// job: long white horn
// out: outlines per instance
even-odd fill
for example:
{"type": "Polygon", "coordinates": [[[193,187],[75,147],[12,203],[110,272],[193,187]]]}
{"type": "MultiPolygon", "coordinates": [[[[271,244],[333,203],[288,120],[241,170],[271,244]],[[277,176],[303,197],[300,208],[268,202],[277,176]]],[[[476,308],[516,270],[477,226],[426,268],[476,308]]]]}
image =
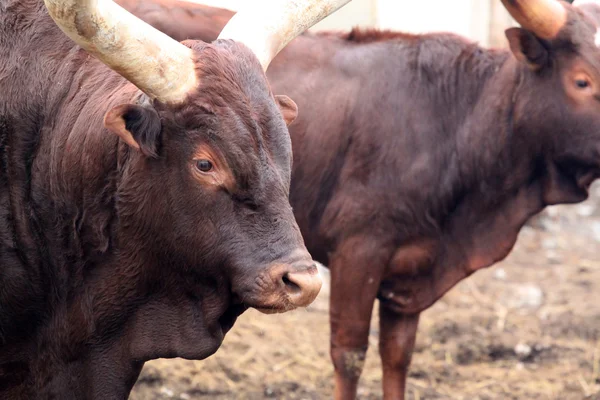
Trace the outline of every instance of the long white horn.
{"type": "Polygon", "coordinates": [[[219,39],[232,39],[249,47],[256,55],[265,71],[273,59],[290,41],[309,28],[351,1],[352,0],[274,0],[268,3],[268,7],[260,7],[255,3],[247,0],[245,8],[241,10],[232,18],[219,35],[219,39]]]}
{"type": "Polygon", "coordinates": [[[149,96],[166,103],[178,103],[183,101],[198,84],[193,61],[191,49],[170,38],[134,16],[110,0],[44,0],[50,15],[61,29],[73,40],[84,49],[130,81],[149,96]]]}

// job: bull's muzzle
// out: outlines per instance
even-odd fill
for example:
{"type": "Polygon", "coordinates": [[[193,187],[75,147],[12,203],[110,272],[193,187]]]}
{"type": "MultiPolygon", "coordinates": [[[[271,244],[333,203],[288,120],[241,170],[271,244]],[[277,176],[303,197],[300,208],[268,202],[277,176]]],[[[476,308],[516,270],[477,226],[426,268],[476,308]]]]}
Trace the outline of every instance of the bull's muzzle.
{"type": "Polygon", "coordinates": [[[285,291],[291,303],[297,307],[306,307],[314,301],[320,291],[322,285],[322,281],[315,263],[311,261],[310,264],[293,265],[291,271],[284,273],[281,279],[283,283],[285,291]]]}
{"type": "Polygon", "coordinates": [[[275,313],[288,311],[300,307],[306,307],[314,301],[320,291],[322,284],[322,280],[315,263],[307,252],[304,250],[296,252],[295,257],[291,258],[296,261],[285,263],[276,263],[270,266],[267,275],[270,288],[264,288],[272,293],[271,298],[265,302],[264,306],[254,307],[264,313],[275,313]]]}

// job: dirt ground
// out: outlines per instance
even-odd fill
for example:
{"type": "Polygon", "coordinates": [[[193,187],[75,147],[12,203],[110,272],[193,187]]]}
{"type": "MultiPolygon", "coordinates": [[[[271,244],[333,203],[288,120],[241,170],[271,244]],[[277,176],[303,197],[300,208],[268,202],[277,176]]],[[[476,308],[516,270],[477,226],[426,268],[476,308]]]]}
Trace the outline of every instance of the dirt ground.
{"type": "MultiPolygon", "coordinates": [[[[409,382],[408,399],[558,399],[600,399],[600,185],[596,185],[593,199],[581,205],[554,207],[523,229],[515,249],[505,261],[462,282],[422,316],[409,382]]],[[[241,316],[216,355],[204,361],[162,360],[147,363],[132,394],[131,399],[328,399],[332,393],[332,367],[329,359],[328,286],[324,288],[318,300],[307,309],[280,315],[264,315],[251,310],[241,316]]],[[[359,399],[381,399],[381,372],[377,351],[378,329],[374,319],[370,339],[371,346],[359,390],[359,399]]]]}

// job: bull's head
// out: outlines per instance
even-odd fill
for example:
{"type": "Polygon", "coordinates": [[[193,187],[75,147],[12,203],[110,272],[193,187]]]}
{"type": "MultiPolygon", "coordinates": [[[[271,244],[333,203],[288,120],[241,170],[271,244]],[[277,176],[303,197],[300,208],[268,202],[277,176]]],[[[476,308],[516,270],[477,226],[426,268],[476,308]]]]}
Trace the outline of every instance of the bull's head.
{"type": "Polygon", "coordinates": [[[589,185],[600,175],[600,4],[594,1],[576,1],[573,5],[555,0],[501,0],[510,13],[523,28],[511,28],[506,32],[512,52],[521,66],[517,71],[517,86],[513,99],[514,103],[513,130],[520,135],[517,140],[527,142],[526,146],[535,148],[540,156],[536,169],[548,177],[544,182],[544,203],[549,204],[581,201],[587,197],[589,185]]]}
{"type": "MultiPolygon", "coordinates": [[[[295,36],[350,0],[313,0],[272,2],[277,10],[240,13],[228,25],[218,41],[210,45],[199,41],[177,42],[149,26],[108,0],[44,0],[51,16],[64,32],[82,47],[133,84],[129,90],[112,93],[107,99],[111,105],[104,118],[105,127],[120,137],[120,178],[117,196],[118,227],[118,254],[123,264],[139,266],[121,274],[127,285],[147,297],[135,304],[155,302],[152,306],[137,317],[146,336],[157,329],[162,332],[178,329],[180,336],[167,335],[162,350],[140,349],[137,353],[140,359],[172,355],[200,359],[216,349],[204,339],[216,338],[218,343],[237,315],[248,306],[267,312],[282,312],[310,304],[319,292],[321,283],[316,267],[305,247],[288,201],[292,158],[291,143],[286,127],[297,115],[296,105],[286,96],[273,97],[264,73],[271,59],[295,36]],[[204,340],[203,344],[180,343],[182,338],[204,340]]],[[[130,294],[123,289],[121,296],[130,294]]]]}

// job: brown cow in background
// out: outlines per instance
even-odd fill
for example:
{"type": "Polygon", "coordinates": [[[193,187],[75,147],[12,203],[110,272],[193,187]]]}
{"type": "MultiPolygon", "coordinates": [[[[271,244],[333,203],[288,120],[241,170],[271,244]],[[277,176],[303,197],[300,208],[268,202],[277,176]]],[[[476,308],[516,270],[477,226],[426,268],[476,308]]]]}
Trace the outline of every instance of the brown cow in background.
{"type": "MultiPolygon", "coordinates": [[[[354,399],[365,355],[374,299],[380,299],[380,351],[384,370],[383,383],[385,399],[402,399],[420,314],[463,278],[500,260],[509,253],[523,224],[547,205],[584,201],[589,185],[600,173],[600,54],[597,31],[600,24],[594,5],[573,6],[552,0],[504,0],[504,5],[523,27],[506,30],[511,50],[488,50],[453,34],[406,35],[402,33],[354,30],[350,33],[306,34],[294,40],[274,61],[267,75],[276,93],[291,93],[301,109],[298,119],[290,126],[294,155],[290,201],[308,248],[314,258],[330,267],[332,277],[331,300],[331,354],[335,367],[337,400],[354,399]]],[[[194,36],[196,29],[181,33],[182,23],[169,19],[179,13],[172,11],[161,14],[160,27],[178,40],[194,36]]],[[[230,11],[212,9],[202,16],[202,6],[182,3],[199,23],[207,18],[223,22],[230,11]]],[[[217,30],[203,40],[216,38],[217,30]]]]}
{"type": "Polygon", "coordinates": [[[181,44],[149,26],[110,1],[71,0],[0,0],[0,237],[0,399],[125,399],[145,362],[158,357],[204,359],[215,352],[238,316],[250,306],[268,313],[283,312],[312,303],[322,285],[317,270],[303,243],[288,200],[291,170],[291,144],[286,124],[292,121],[298,109],[286,96],[273,96],[264,73],[272,57],[296,35],[350,0],[301,0],[279,2],[270,9],[238,14],[214,44],[192,41],[181,44]],[[265,26],[257,24],[257,13],[265,26]]]}

